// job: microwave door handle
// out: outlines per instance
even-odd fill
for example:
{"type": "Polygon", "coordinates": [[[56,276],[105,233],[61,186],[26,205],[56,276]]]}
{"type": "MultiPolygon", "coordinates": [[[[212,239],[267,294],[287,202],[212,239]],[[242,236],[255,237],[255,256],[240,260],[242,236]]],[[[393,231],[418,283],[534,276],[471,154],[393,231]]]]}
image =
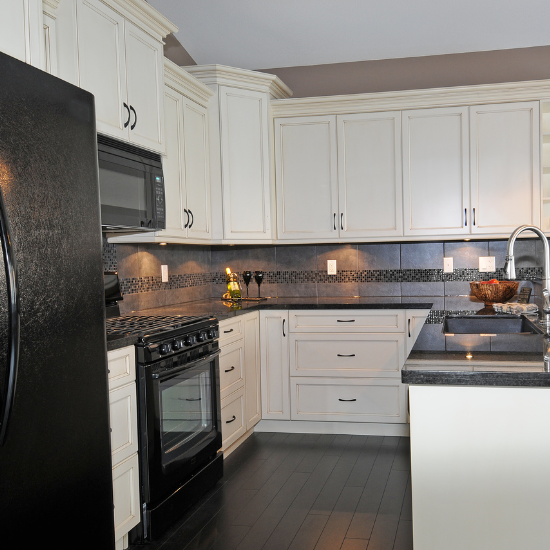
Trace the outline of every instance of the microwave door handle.
{"type": "Polygon", "coordinates": [[[11,230],[2,192],[0,188],[0,238],[4,259],[8,297],[8,314],[9,318],[8,339],[8,370],[6,374],[5,391],[0,404],[0,446],[5,443],[8,424],[13,405],[18,368],[20,340],[20,310],[18,280],[16,259],[12,245],[11,230]]]}

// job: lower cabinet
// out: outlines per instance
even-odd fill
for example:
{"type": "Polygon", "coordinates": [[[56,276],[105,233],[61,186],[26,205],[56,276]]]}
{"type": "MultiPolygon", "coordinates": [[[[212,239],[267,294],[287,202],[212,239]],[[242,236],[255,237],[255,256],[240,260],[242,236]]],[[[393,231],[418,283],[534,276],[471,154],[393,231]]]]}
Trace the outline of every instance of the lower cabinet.
{"type": "Polygon", "coordinates": [[[226,456],[251,434],[253,428],[261,418],[260,381],[259,312],[254,312],[226,320],[220,322],[220,389],[221,397],[222,449],[226,456]]]}
{"type": "Polygon", "coordinates": [[[124,348],[108,352],[109,394],[111,433],[111,440],[115,542],[116,550],[122,550],[128,547],[128,532],[140,522],[138,446],[137,409],[135,378],[135,349],[133,345],[124,348]]]}

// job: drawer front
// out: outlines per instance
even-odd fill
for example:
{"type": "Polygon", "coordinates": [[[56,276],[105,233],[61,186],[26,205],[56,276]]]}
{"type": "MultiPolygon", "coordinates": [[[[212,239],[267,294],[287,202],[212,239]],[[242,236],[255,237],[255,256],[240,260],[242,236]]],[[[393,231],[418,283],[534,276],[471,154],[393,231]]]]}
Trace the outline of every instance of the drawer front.
{"type": "Polygon", "coordinates": [[[323,378],[312,378],[292,377],[291,382],[291,420],[298,420],[403,423],[406,423],[406,386],[394,379],[349,379],[343,380],[323,378]]]}
{"type": "Polygon", "coordinates": [[[405,360],[404,352],[405,346],[405,334],[368,334],[292,333],[290,337],[290,376],[382,377],[400,377],[400,372],[405,360]]]}
{"type": "Polygon", "coordinates": [[[135,383],[130,384],[109,392],[110,414],[111,439],[112,467],[125,460],[133,454],[138,452],[137,408],[136,393],[135,383]]]}
{"type": "Polygon", "coordinates": [[[221,350],[220,359],[220,376],[221,398],[224,398],[244,385],[244,340],[239,340],[233,343],[224,345],[221,350]]]}
{"type": "Polygon", "coordinates": [[[290,313],[289,324],[290,332],[404,332],[405,322],[405,312],[401,310],[328,310],[326,311],[296,311],[290,313]]]}
{"type": "Polygon", "coordinates": [[[113,482],[113,503],[114,507],[115,541],[123,536],[140,522],[139,470],[138,455],[136,453],[112,470],[113,482]]]}
{"type": "Polygon", "coordinates": [[[108,366],[109,391],[135,381],[135,346],[128,346],[117,350],[107,352],[108,366]]]}
{"type": "Polygon", "coordinates": [[[243,338],[243,325],[242,316],[229,319],[219,322],[219,331],[220,335],[219,338],[220,346],[230,342],[243,338]]]}
{"type": "Polygon", "coordinates": [[[226,449],[237,440],[246,432],[245,421],[245,409],[244,388],[233,393],[221,401],[222,450],[226,449]]]}

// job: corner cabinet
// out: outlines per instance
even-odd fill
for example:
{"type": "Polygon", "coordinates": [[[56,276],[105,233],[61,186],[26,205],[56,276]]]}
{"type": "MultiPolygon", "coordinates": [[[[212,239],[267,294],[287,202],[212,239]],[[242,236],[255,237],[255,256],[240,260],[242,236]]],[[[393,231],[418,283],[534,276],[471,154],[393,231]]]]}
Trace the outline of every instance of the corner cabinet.
{"type": "Polygon", "coordinates": [[[288,97],[290,90],[275,76],[257,72],[216,65],[185,67],[191,74],[212,88],[214,92],[209,108],[210,123],[209,128],[212,193],[213,240],[230,243],[264,242],[273,240],[271,185],[272,178],[270,144],[271,124],[270,99],[288,97]]]}
{"type": "Polygon", "coordinates": [[[60,15],[57,26],[58,42],[58,65],[59,76],[93,93],[95,97],[97,131],[158,152],[164,153],[163,126],[163,37],[178,29],[143,0],[110,1],[106,0],[77,0],[73,2],[61,3],[59,7],[60,15]]]}

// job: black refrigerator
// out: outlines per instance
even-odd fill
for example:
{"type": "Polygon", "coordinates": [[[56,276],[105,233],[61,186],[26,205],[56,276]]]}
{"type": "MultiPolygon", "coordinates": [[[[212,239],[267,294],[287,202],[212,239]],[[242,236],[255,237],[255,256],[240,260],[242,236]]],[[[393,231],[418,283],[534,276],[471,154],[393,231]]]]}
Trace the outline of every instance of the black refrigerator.
{"type": "Polygon", "coordinates": [[[0,282],[0,546],[4,548],[41,548],[50,542],[57,549],[114,549],[114,530],[101,242],[94,98],[91,94],[19,61],[0,53],[0,219],[2,247],[0,282]]]}

